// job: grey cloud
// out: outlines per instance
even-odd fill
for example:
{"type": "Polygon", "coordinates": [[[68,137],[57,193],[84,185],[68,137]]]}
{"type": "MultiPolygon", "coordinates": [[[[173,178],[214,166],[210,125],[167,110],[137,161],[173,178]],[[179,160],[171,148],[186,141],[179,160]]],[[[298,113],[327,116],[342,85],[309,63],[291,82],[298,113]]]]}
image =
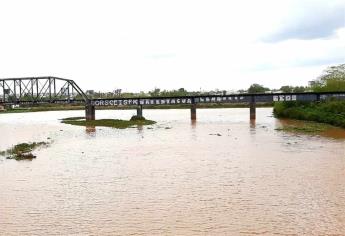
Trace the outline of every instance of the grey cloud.
{"type": "Polygon", "coordinates": [[[345,63],[345,57],[343,56],[333,56],[335,57],[323,58],[316,58],[302,61],[298,61],[294,64],[297,66],[313,66],[330,65],[335,65],[345,63]]]}
{"type": "Polygon", "coordinates": [[[324,5],[320,4],[299,6],[298,13],[296,16],[292,11],[291,15],[292,19],[288,19],[287,22],[283,23],[279,29],[270,35],[262,39],[263,42],[274,43],[291,39],[298,39],[305,40],[325,38],[329,37],[334,35],[335,31],[340,28],[345,27],[345,4],[339,5],[327,6],[327,1],[324,5]]]}
{"type": "Polygon", "coordinates": [[[345,63],[345,57],[341,55],[331,55],[333,56],[326,57],[310,58],[308,59],[298,60],[288,63],[280,65],[275,65],[269,62],[255,65],[256,66],[247,67],[246,70],[249,71],[255,71],[253,72],[260,71],[264,71],[282,69],[294,67],[300,67],[319,66],[323,66],[336,65],[345,63]]]}

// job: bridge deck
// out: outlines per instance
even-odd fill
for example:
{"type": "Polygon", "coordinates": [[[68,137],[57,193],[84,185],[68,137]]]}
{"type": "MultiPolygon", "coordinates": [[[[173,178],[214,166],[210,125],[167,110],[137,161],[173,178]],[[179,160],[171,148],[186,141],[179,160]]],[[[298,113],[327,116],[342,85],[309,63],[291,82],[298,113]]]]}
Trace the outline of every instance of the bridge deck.
{"type": "Polygon", "coordinates": [[[167,105],[184,104],[207,103],[249,103],[253,102],[253,97],[255,102],[263,102],[292,101],[316,101],[325,100],[332,97],[339,99],[345,99],[345,92],[328,92],[320,93],[309,92],[305,93],[281,93],[259,94],[242,94],[220,95],[209,95],[195,96],[173,97],[150,97],[128,98],[117,98],[95,99],[91,99],[91,104],[97,106],[110,106],[133,105],[167,105]]]}

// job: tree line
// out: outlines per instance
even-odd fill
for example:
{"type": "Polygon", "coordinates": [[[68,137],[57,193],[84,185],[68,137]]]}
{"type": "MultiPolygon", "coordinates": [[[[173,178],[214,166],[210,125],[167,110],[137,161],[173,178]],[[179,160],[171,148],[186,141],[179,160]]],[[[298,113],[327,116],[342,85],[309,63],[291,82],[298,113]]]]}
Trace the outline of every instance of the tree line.
{"type": "Polygon", "coordinates": [[[345,91],[345,64],[341,64],[336,66],[331,66],[324,70],[320,76],[314,80],[310,82],[308,86],[292,86],[286,85],[277,90],[277,89],[272,90],[259,84],[252,84],[246,92],[251,93],[264,93],[270,91],[276,92],[278,91],[286,93],[293,92],[304,92],[308,91],[317,92],[326,92],[345,91]]]}
{"type": "MultiPolygon", "coordinates": [[[[312,81],[310,81],[308,86],[297,86],[285,85],[277,89],[271,89],[262,85],[257,83],[253,84],[247,89],[239,90],[238,93],[268,93],[266,92],[300,93],[309,91],[314,92],[324,92],[345,91],[345,64],[341,64],[336,66],[331,66],[325,69],[319,77],[312,81]]],[[[158,88],[156,88],[148,93],[149,96],[178,96],[197,95],[220,94],[224,94],[227,92],[219,90],[206,92],[190,92],[182,88],[175,90],[167,91],[169,90],[161,90],[158,88]]]]}

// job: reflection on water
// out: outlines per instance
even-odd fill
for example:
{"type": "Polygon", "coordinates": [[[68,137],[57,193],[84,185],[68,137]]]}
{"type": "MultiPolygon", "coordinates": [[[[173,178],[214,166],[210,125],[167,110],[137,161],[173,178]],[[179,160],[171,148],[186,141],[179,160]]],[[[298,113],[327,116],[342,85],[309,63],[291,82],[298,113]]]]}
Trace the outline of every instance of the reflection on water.
{"type": "Polygon", "coordinates": [[[195,129],[197,124],[197,120],[191,120],[191,126],[194,130],[195,129]]]}
{"type": "Polygon", "coordinates": [[[137,125],[137,127],[138,133],[142,133],[142,132],[144,128],[144,126],[142,125],[137,125]]]}
{"type": "Polygon", "coordinates": [[[96,127],[94,126],[86,126],[86,133],[90,134],[94,134],[92,133],[96,132],[96,127]]]}
{"type": "Polygon", "coordinates": [[[250,127],[251,129],[255,129],[256,127],[256,120],[254,119],[250,119],[249,123],[250,121],[250,127]]]}
{"type": "MultiPolygon", "coordinates": [[[[82,127],[60,124],[57,119],[83,115],[82,111],[53,112],[0,115],[0,150],[5,149],[18,142],[54,140],[51,147],[36,151],[37,159],[30,162],[19,162],[0,158],[0,235],[206,235],[345,235],[345,147],[344,130],[335,129],[322,136],[313,136],[275,131],[282,123],[271,117],[272,110],[268,108],[257,109],[257,122],[249,122],[249,109],[198,109],[198,120],[191,123],[189,110],[144,110],[145,117],[157,121],[155,125],[122,130],[100,127],[82,127]]],[[[136,111],[97,111],[97,117],[129,119],[136,111]]]]}

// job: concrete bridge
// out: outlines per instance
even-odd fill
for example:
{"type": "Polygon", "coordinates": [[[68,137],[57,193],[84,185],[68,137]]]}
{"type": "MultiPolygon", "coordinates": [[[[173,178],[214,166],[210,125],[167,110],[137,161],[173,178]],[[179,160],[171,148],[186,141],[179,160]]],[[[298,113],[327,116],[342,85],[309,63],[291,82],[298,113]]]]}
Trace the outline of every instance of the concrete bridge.
{"type": "Polygon", "coordinates": [[[74,81],[55,77],[29,77],[27,78],[16,78],[0,79],[0,106],[16,104],[43,104],[47,103],[58,104],[81,104],[85,105],[85,116],[87,120],[94,120],[96,107],[107,106],[111,107],[132,106],[136,107],[138,116],[143,116],[143,107],[147,106],[186,105],[190,106],[191,116],[191,120],[196,120],[196,112],[198,104],[217,104],[221,103],[242,104],[248,104],[250,119],[256,119],[256,103],[268,103],[282,101],[320,101],[332,98],[345,100],[345,91],[339,92],[327,92],[317,93],[313,92],[297,93],[274,93],[252,94],[211,95],[186,96],[180,97],[146,97],[122,98],[90,99],[74,81]]]}

